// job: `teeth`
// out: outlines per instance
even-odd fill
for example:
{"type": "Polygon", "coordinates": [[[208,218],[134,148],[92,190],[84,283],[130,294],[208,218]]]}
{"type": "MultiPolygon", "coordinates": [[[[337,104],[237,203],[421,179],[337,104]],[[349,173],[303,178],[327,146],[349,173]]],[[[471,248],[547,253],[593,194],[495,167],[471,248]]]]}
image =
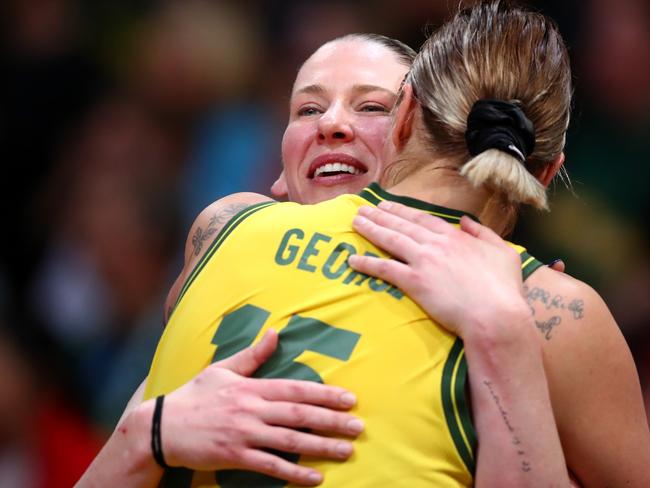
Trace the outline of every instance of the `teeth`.
{"type": "Polygon", "coordinates": [[[317,168],[313,176],[318,176],[323,173],[341,172],[345,172],[351,174],[356,175],[361,173],[359,169],[353,166],[343,163],[338,162],[334,163],[328,163],[317,168]]]}

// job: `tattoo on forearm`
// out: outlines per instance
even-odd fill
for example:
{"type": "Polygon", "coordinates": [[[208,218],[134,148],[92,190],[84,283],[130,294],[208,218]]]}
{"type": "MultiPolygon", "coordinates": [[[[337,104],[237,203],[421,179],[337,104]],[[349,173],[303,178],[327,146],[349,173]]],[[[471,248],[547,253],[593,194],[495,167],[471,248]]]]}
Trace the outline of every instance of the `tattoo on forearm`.
{"type": "Polygon", "coordinates": [[[558,326],[561,322],[561,317],[557,316],[552,316],[549,320],[543,321],[539,321],[535,320],[536,326],[544,336],[546,340],[550,340],[552,331],[554,327],[558,326]]]}
{"type": "Polygon", "coordinates": [[[231,219],[236,214],[242,210],[250,206],[249,204],[239,203],[241,204],[231,204],[222,208],[211,217],[205,230],[198,226],[192,238],[192,243],[194,250],[194,255],[198,256],[202,250],[204,242],[208,240],[211,236],[215,234],[220,227],[231,219]]]}
{"type": "MultiPolygon", "coordinates": [[[[488,380],[484,380],[483,383],[487,388],[494,402],[497,407],[505,425],[508,430],[512,435],[512,444],[516,447],[518,456],[525,456],[526,452],[523,448],[522,443],[518,436],[515,435],[515,429],[511,424],[507,412],[502,405],[500,397],[495,392],[492,383],[488,380]]],[[[522,471],[527,472],[531,471],[532,467],[529,461],[522,458],[520,466],[522,471]]]]}

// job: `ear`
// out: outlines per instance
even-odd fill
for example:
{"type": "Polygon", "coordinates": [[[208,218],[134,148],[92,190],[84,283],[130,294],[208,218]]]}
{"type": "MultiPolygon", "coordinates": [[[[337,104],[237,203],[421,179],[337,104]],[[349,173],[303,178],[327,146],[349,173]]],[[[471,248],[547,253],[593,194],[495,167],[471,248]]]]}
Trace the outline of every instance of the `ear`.
{"type": "Polygon", "coordinates": [[[288,195],[288,189],[285,176],[284,170],[283,170],[277,180],[273,184],[271,188],[271,193],[275,198],[280,199],[287,199],[288,195]]]}
{"type": "Polygon", "coordinates": [[[412,134],[415,115],[415,111],[417,107],[417,102],[413,94],[413,90],[411,84],[405,84],[402,89],[399,101],[395,109],[395,113],[393,129],[391,135],[391,139],[396,149],[401,149],[406,145],[412,134]]]}
{"type": "Polygon", "coordinates": [[[565,159],[565,155],[563,152],[549,164],[537,175],[538,179],[546,189],[549,186],[553,178],[557,173],[560,169],[564,163],[565,159]]]}

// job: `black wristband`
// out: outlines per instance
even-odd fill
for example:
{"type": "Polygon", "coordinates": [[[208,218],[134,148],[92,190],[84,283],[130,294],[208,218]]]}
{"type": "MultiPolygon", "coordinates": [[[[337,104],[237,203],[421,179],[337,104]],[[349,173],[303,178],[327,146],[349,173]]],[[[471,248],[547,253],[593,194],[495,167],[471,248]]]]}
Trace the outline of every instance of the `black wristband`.
{"type": "Polygon", "coordinates": [[[162,410],[164,398],[164,395],[161,395],[156,398],[152,422],[151,435],[151,445],[153,456],[158,465],[166,469],[169,468],[165,461],[162,449],[161,434],[161,424],[162,410]]]}

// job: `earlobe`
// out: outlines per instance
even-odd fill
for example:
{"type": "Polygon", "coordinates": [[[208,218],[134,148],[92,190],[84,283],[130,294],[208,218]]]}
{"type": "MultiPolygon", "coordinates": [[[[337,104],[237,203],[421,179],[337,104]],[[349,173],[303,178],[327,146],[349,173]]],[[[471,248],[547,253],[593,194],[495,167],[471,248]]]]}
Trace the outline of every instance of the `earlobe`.
{"type": "Polygon", "coordinates": [[[546,189],[549,186],[554,177],[561,168],[565,160],[565,155],[563,151],[562,153],[543,169],[538,176],[538,179],[546,189]]]}
{"type": "Polygon", "coordinates": [[[397,149],[402,149],[406,144],[412,135],[415,110],[417,106],[417,102],[414,96],[411,84],[405,84],[402,89],[402,92],[395,110],[395,115],[393,128],[391,138],[394,145],[397,149]]]}
{"type": "Polygon", "coordinates": [[[273,184],[271,188],[271,194],[277,199],[286,199],[288,196],[288,189],[286,181],[285,174],[284,170],[283,170],[277,180],[273,184]]]}

